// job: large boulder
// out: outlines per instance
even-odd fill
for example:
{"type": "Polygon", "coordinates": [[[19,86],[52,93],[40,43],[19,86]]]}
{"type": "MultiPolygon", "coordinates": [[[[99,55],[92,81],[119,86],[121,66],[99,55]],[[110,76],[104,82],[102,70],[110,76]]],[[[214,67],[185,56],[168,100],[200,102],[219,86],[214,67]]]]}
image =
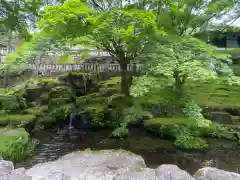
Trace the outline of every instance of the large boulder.
{"type": "Polygon", "coordinates": [[[194,180],[194,179],[191,175],[177,167],[178,166],[167,164],[166,164],[159,166],[157,169],[141,168],[136,169],[135,171],[129,172],[119,176],[113,180],[194,180]]]}
{"type": "Polygon", "coordinates": [[[26,171],[27,175],[32,177],[32,180],[44,179],[45,180],[56,180],[56,177],[62,175],[57,174],[55,177],[50,175],[57,171],[63,173],[65,177],[71,177],[71,179],[77,179],[81,180],[86,179],[97,180],[112,180],[116,176],[128,172],[134,171],[138,168],[146,168],[144,161],[142,157],[126,151],[122,150],[111,150],[91,151],[87,150],[85,151],[81,151],[72,153],[65,156],[55,161],[39,164],[26,171]]]}
{"type": "Polygon", "coordinates": [[[240,174],[235,173],[231,172],[229,172],[215,168],[211,167],[207,167],[205,168],[199,169],[195,174],[194,176],[196,180],[240,180],[240,174]]]}
{"type": "Polygon", "coordinates": [[[156,172],[156,174],[159,178],[159,180],[194,180],[194,179],[190,174],[183,170],[182,170],[175,165],[168,164],[164,164],[160,166],[155,170],[156,172]]]}
{"type": "Polygon", "coordinates": [[[151,169],[146,167],[144,161],[142,157],[127,151],[121,150],[110,150],[92,151],[86,150],[69,154],[55,161],[39,164],[26,171],[26,175],[32,177],[32,180],[87,180],[195,180],[191,175],[174,165],[167,165],[167,164],[159,166],[157,169],[151,169]]]}

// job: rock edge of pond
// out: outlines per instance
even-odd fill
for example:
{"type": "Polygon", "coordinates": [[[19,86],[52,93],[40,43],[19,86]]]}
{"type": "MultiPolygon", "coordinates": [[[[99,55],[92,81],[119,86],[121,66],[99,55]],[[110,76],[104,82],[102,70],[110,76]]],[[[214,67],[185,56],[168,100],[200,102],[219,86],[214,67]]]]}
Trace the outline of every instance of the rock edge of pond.
{"type": "Polygon", "coordinates": [[[55,161],[38,164],[27,170],[23,168],[15,169],[13,163],[9,161],[0,160],[0,180],[195,180],[240,180],[240,174],[224,171],[216,168],[208,167],[200,169],[192,176],[187,172],[177,167],[176,165],[166,164],[161,165],[155,169],[151,169],[146,166],[143,158],[140,156],[125,150],[104,150],[96,151],[86,150],[84,151],[79,151],[68,154],[55,161]]]}

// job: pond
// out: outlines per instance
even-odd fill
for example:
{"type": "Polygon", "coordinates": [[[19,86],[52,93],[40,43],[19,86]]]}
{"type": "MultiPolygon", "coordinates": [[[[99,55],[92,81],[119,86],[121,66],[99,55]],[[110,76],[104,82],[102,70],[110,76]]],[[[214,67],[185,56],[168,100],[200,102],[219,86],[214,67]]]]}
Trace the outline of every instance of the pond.
{"type": "Polygon", "coordinates": [[[60,157],[73,151],[79,150],[83,150],[88,148],[96,150],[105,149],[123,149],[128,150],[142,156],[144,158],[145,162],[148,167],[155,168],[162,164],[174,164],[187,171],[192,174],[202,167],[203,167],[204,162],[212,160],[215,167],[229,171],[240,172],[240,146],[235,142],[212,140],[209,141],[210,145],[210,149],[207,151],[192,151],[186,152],[175,148],[171,140],[163,140],[156,137],[152,137],[140,127],[135,127],[130,129],[130,135],[127,139],[118,140],[110,138],[111,130],[75,130],[69,135],[60,134],[55,131],[44,131],[36,133],[34,136],[40,140],[40,144],[37,148],[34,156],[16,164],[16,168],[21,167],[29,168],[36,164],[55,160],[60,157]]]}

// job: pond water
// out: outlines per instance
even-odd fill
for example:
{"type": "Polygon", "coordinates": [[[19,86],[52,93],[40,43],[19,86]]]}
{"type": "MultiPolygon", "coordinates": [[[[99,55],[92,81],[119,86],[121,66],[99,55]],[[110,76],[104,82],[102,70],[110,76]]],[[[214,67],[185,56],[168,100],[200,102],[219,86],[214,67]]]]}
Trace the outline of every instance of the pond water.
{"type": "Polygon", "coordinates": [[[142,128],[136,127],[130,129],[130,136],[123,140],[117,140],[109,138],[111,134],[111,130],[81,130],[72,132],[71,135],[58,134],[57,132],[49,131],[37,132],[34,136],[40,140],[40,145],[37,147],[35,155],[21,162],[16,164],[16,168],[21,167],[29,168],[36,164],[55,160],[60,157],[73,151],[82,150],[89,148],[96,150],[105,149],[123,149],[128,150],[142,156],[144,158],[145,162],[148,167],[155,168],[162,164],[174,164],[187,171],[192,174],[198,169],[202,167],[205,161],[212,160],[215,167],[229,171],[240,172],[240,146],[235,142],[212,140],[210,142],[210,150],[204,151],[185,152],[175,148],[172,141],[159,139],[160,138],[149,136],[142,128]]]}

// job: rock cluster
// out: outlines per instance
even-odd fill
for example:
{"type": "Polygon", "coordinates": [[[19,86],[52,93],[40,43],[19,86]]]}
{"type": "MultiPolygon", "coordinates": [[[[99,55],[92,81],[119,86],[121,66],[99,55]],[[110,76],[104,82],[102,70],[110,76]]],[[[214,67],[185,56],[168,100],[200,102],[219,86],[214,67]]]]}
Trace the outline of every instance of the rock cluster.
{"type": "Polygon", "coordinates": [[[190,174],[174,165],[164,164],[155,169],[147,168],[142,157],[127,151],[121,150],[109,150],[93,151],[85,150],[68,154],[57,160],[52,162],[48,162],[36,165],[29,169],[25,170],[24,168],[14,169],[12,162],[0,160],[0,180],[240,180],[240,174],[225,171],[209,167],[198,170],[193,177],[190,174]]]}

